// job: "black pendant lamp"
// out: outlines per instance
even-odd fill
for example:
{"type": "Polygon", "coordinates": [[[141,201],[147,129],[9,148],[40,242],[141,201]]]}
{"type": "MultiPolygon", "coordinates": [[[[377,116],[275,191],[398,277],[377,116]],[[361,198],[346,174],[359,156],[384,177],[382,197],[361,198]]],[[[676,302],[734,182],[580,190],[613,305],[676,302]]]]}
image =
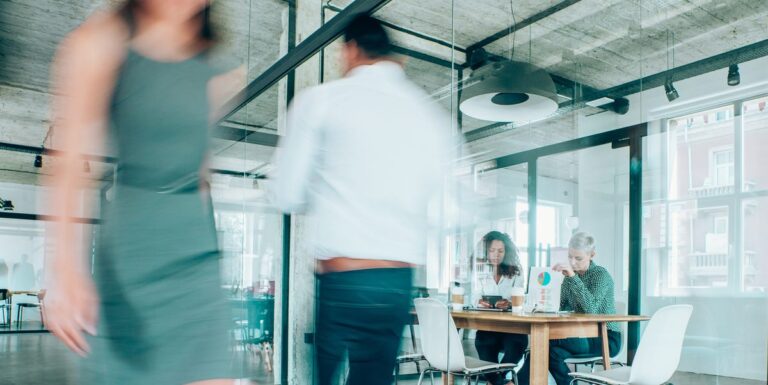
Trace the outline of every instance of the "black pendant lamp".
{"type": "Polygon", "coordinates": [[[544,70],[529,63],[507,60],[508,61],[490,63],[474,71],[468,81],[470,85],[462,90],[460,105],[461,112],[473,118],[490,121],[507,122],[527,122],[537,120],[548,116],[554,113],[558,107],[555,84],[550,75],[544,70]]]}

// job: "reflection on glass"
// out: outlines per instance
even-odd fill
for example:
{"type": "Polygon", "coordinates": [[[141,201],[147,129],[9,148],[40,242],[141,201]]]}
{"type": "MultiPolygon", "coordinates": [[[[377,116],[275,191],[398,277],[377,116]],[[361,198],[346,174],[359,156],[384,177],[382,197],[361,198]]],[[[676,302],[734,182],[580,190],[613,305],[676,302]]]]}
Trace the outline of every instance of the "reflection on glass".
{"type": "Polygon", "coordinates": [[[27,221],[7,219],[0,219],[0,245],[2,245],[2,252],[0,256],[0,289],[9,289],[13,291],[31,291],[43,288],[43,273],[46,249],[46,237],[44,223],[37,221],[27,221]]]}
{"type": "MultiPolygon", "coordinates": [[[[44,295],[46,287],[45,273],[47,259],[52,251],[48,229],[49,223],[37,220],[0,219],[0,290],[8,290],[6,299],[9,306],[0,313],[4,318],[0,319],[0,327],[25,330],[36,329],[40,328],[42,318],[39,304],[44,295]]],[[[79,245],[86,254],[93,258],[95,254],[95,245],[94,241],[96,226],[83,224],[76,226],[75,235],[80,240],[79,245]]]]}
{"type": "Polygon", "coordinates": [[[768,282],[768,239],[764,235],[761,224],[768,214],[768,198],[762,197],[743,201],[742,208],[742,213],[743,244],[742,255],[740,260],[742,273],[742,287],[745,292],[765,293],[768,282]]]}
{"type": "Polygon", "coordinates": [[[735,168],[735,159],[733,105],[669,119],[668,123],[669,199],[699,198],[727,194],[734,192],[735,168]]]}
{"type": "Polygon", "coordinates": [[[729,274],[729,206],[712,205],[706,207],[696,201],[685,201],[669,205],[670,230],[669,235],[669,257],[666,265],[667,273],[667,287],[672,289],[687,288],[724,288],[728,286],[729,274]]]}
{"type": "Polygon", "coordinates": [[[668,120],[667,143],[648,137],[645,159],[651,165],[644,176],[644,197],[655,199],[644,202],[643,221],[643,279],[644,285],[643,312],[650,313],[662,306],[674,303],[687,303],[695,306],[687,333],[678,371],[744,379],[762,380],[766,375],[766,346],[768,335],[762,321],[768,309],[764,292],[768,281],[762,255],[768,252],[760,224],[765,215],[766,198],[760,196],[760,189],[764,187],[761,166],[763,136],[766,127],[765,98],[742,102],[742,117],[733,118],[733,105],[708,110],[668,120]],[[742,158],[744,171],[742,187],[734,184],[741,179],[737,172],[742,158]],[[735,141],[735,129],[742,128],[743,142],[735,141]],[[657,162],[666,162],[663,167],[654,167],[657,162]]]}
{"type": "Polygon", "coordinates": [[[744,162],[744,178],[743,191],[748,191],[763,190],[768,188],[768,175],[765,167],[763,167],[765,156],[764,149],[768,147],[768,108],[765,107],[768,103],[768,97],[748,101],[743,103],[743,122],[744,152],[743,156],[744,162]]]}

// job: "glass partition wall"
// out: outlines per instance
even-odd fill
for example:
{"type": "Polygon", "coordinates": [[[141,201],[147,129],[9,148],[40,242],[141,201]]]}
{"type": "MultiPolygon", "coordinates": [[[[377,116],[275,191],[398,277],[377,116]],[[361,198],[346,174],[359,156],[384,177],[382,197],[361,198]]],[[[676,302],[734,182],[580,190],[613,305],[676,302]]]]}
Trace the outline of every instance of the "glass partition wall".
{"type": "Polygon", "coordinates": [[[663,132],[647,139],[648,171],[644,181],[646,186],[643,218],[644,270],[643,307],[648,313],[668,304],[685,303],[694,305],[694,312],[687,333],[680,366],[680,371],[760,381],[766,378],[766,347],[768,336],[758,319],[764,319],[768,313],[765,289],[768,279],[765,273],[764,241],[756,236],[761,224],[756,221],[763,209],[765,189],[760,187],[761,172],[756,170],[757,159],[753,149],[765,140],[760,133],[766,127],[763,98],[734,99],[715,107],[704,105],[668,115],[658,123],[663,132]]]}
{"type": "MultiPolygon", "coordinates": [[[[728,62],[709,60],[718,55],[737,51],[743,53],[760,38],[747,32],[747,15],[736,10],[703,32],[679,27],[714,11],[709,4],[682,7],[669,3],[617,1],[600,8],[585,2],[555,6],[538,2],[488,2],[340,1],[297,3],[298,26],[307,21],[302,9],[318,10],[320,32],[335,19],[349,17],[343,11],[359,5],[386,22],[408,76],[454,117],[451,132],[461,132],[464,142],[452,195],[459,198],[460,218],[458,222],[442,210],[436,214],[443,224],[430,232],[425,267],[418,272],[419,294],[449,304],[457,282],[464,290],[464,306],[475,305],[477,280],[492,275],[481,238],[493,229],[508,234],[517,249],[526,287],[531,267],[545,267],[567,259],[569,237],[578,230],[593,234],[597,244],[596,263],[606,267],[613,279],[618,312],[651,315],[665,303],[693,303],[694,313],[685,341],[677,379],[713,383],[729,377],[738,384],[765,377],[765,331],[756,329],[756,320],[765,317],[764,274],[757,225],[762,200],[758,149],[765,98],[750,90],[754,97],[738,101],[736,96],[722,96],[728,62]],[[539,65],[552,75],[557,90],[558,112],[535,122],[487,122],[459,112],[461,93],[470,86],[473,70],[467,55],[484,48],[487,60],[512,59],[539,65]],[[716,326],[732,323],[754,329],[751,340],[718,335],[716,326]],[[704,325],[709,313],[725,307],[734,318],[704,325]],[[716,75],[718,86],[702,87],[695,85],[716,75]],[[702,36],[721,39],[722,44],[698,44],[702,36]],[[749,360],[750,364],[736,365],[729,354],[749,360]],[[716,103],[697,103],[702,97],[721,99],[716,103]],[[706,149],[697,150],[697,142],[706,142],[706,149]],[[736,320],[740,311],[753,312],[736,320]]],[[[305,296],[286,315],[289,332],[280,348],[289,349],[286,382],[295,384],[316,370],[303,356],[312,352],[312,303],[305,298],[315,291],[310,279],[296,272],[309,273],[310,252],[304,249],[304,232],[312,228],[302,217],[292,217],[290,240],[291,259],[281,268],[290,270],[290,298],[305,296]]],[[[294,90],[340,78],[337,37],[295,71],[294,90]]],[[[442,336],[449,356],[463,354],[477,358],[472,327],[461,328],[461,352],[447,342],[454,331],[444,323],[442,336]]],[[[405,329],[401,346],[402,353],[424,351],[420,325],[405,329]]],[[[642,325],[623,327],[623,351],[634,350],[642,335],[642,325]]],[[[423,366],[408,362],[399,367],[401,381],[412,381],[423,366]]],[[[295,43],[300,44],[311,34],[299,34],[295,43]]],[[[743,63],[756,57],[747,55],[737,60],[743,63]]],[[[278,122],[286,104],[278,105],[278,122]]],[[[746,83],[749,64],[741,72],[746,83]]],[[[309,24],[318,22],[317,14],[311,15],[309,24]]]]}
{"type": "MultiPolygon", "coordinates": [[[[768,12],[768,6],[733,1],[710,3],[632,1],[591,2],[387,0],[253,0],[214,3],[214,18],[220,26],[221,42],[213,59],[224,68],[243,66],[246,73],[245,104],[233,105],[212,133],[211,186],[222,259],[224,289],[232,306],[233,356],[243,375],[259,383],[310,384],[317,370],[313,361],[315,286],[313,256],[306,239],[312,228],[311,218],[283,215],[271,207],[266,188],[274,150],[284,130],[286,108],[294,95],[307,87],[341,78],[339,25],[357,12],[370,13],[384,21],[408,77],[453,118],[445,129],[464,141],[450,186],[430,213],[436,224],[430,231],[424,266],[417,269],[414,297],[428,297],[444,304],[442,323],[429,334],[417,322],[403,331],[400,353],[424,352],[424,344],[441,344],[445,362],[460,355],[478,358],[476,329],[485,326],[464,320],[458,334],[449,321],[452,300],[474,307],[482,296],[477,282],[495,279],[483,237],[493,230],[507,234],[517,250],[523,287],[529,287],[530,269],[567,261],[569,239],[576,230],[589,232],[596,238],[596,263],[606,268],[613,280],[618,313],[651,315],[666,304],[693,304],[693,315],[685,337],[680,366],[671,382],[755,384],[766,379],[766,332],[768,268],[760,223],[768,194],[762,164],[768,117],[765,77],[765,32],[757,27],[768,12]],[[557,112],[533,121],[495,122],[460,113],[461,96],[474,85],[472,75],[484,64],[510,59],[539,66],[550,74],[556,87],[557,112]],[[739,65],[741,86],[728,87],[733,65],[739,65]]],[[[0,224],[0,238],[23,249],[2,248],[9,272],[27,255],[37,275],[46,234],[40,222],[5,217],[0,224]]],[[[0,159],[17,171],[0,170],[0,198],[12,197],[17,213],[48,214],[25,200],[34,181],[16,174],[33,172],[34,155],[0,151],[0,159]]],[[[643,324],[623,327],[623,351],[633,351],[642,339],[643,324]]],[[[414,383],[427,364],[408,362],[398,366],[400,383],[414,383]]],[[[109,177],[95,194],[108,196],[109,177]]],[[[112,166],[93,163],[92,167],[109,174],[112,166]]],[[[85,226],[84,234],[98,231],[98,226],[85,226]]]]}

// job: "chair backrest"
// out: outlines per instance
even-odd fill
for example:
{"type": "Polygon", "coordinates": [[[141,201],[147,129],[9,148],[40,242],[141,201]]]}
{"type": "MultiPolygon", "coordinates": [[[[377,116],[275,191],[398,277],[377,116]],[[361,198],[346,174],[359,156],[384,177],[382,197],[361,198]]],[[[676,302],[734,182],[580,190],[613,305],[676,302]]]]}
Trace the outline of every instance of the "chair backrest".
{"type": "Polygon", "coordinates": [[[693,305],[672,305],[660,309],[653,315],[644,332],[631,368],[630,383],[640,385],[661,385],[671,378],[678,366],[680,359],[685,332],[693,309],[693,305]]]}
{"type": "Polygon", "coordinates": [[[431,366],[442,371],[461,371],[465,366],[465,357],[459,334],[447,306],[438,300],[429,298],[415,298],[414,302],[419,324],[419,332],[423,354],[431,366]]]}

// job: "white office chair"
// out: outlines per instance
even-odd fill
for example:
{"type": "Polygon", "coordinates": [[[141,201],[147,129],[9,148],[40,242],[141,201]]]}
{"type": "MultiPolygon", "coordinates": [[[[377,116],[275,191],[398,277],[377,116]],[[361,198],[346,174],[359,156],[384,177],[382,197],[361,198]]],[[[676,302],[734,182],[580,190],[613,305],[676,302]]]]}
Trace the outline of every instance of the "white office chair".
{"type": "Polygon", "coordinates": [[[658,310],[650,320],[642,338],[632,366],[628,366],[595,373],[569,373],[573,377],[571,384],[579,383],[617,385],[661,385],[671,378],[679,364],[685,332],[693,309],[692,305],[671,305],[658,310]]]}
{"type": "Polygon", "coordinates": [[[460,337],[454,322],[446,305],[434,299],[426,298],[419,298],[414,300],[419,326],[421,343],[424,356],[430,366],[420,374],[418,385],[422,384],[425,374],[437,372],[460,375],[464,377],[466,384],[470,384],[472,379],[485,374],[512,371],[514,384],[518,383],[515,364],[488,362],[465,356],[460,337]]]}
{"type": "Polygon", "coordinates": [[[419,353],[410,353],[408,354],[401,355],[396,358],[396,363],[394,371],[395,385],[399,385],[400,366],[407,363],[413,363],[416,365],[417,371],[421,372],[421,367],[420,369],[419,363],[426,360],[423,354],[419,353]]]}

